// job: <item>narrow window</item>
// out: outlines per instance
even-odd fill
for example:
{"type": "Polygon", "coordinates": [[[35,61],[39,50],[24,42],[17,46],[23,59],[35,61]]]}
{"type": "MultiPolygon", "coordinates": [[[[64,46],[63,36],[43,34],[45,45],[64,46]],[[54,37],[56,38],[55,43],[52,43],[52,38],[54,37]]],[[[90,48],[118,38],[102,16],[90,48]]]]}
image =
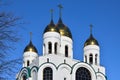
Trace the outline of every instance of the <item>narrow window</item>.
{"type": "Polygon", "coordinates": [[[34,71],[32,71],[32,80],[37,80],[37,75],[36,77],[37,73],[34,69],[34,71]]]}
{"type": "Polygon", "coordinates": [[[53,72],[51,68],[50,67],[46,67],[43,71],[43,80],[53,80],[53,72]]]}
{"type": "Polygon", "coordinates": [[[66,80],[66,78],[63,79],[66,80]]]}
{"type": "Polygon", "coordinates": [[[27,64],[28,67],[30,63],[28,59],[27,64]]]}
{"type": "Polygon", "coordinates": [[[55,54],[57,54],[57,44],[56,42],[54,46],[55,54]]]}
{"type": "Polygon", "coordinates": [[[96,53],[95,58],[95,63],[97,66],[97,59],[98,55],[96,53]]]}
{"type": "Polygon", "coordinates": [[[24,75],[22,78],[22,80],[27,80],[27,77],[24,75]]]}
{"type": "Polygon", "coordinates": [[[50,41],[48,44],[48,53],[51,54],[52,52],[52,43],[50,41]]]}
{"type": "Polygon", "coordinates": [[[89,60],[90,64],[93,64],[93,55],[91,53],[89,56],[89,60]]]}
{"type": "Polygon", "coordinates": [[[85,62],[87,62],[87,56],[85,54],[85,62]]]}
{"type": "Polygon", "coordinates": [[[65,49],[65,57],[68,57],[68,46],[66,44],[65,49]]]}
{"type": "Polygon", "coordinates": [[[46,53],[46,49],[45,51],[46,47],[44,43],[44,50],[43,48],[44,52],[45,53],[46,53]]]}

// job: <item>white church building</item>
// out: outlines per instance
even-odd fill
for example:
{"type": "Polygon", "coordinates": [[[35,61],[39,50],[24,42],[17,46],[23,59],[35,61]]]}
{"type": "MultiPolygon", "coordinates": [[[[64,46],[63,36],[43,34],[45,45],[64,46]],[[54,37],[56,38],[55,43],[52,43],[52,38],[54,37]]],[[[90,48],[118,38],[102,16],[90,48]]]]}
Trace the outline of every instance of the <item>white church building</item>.
{"type": "Polygon", "coordinates": [[[73,51],[73,43],[72,34],[70,30],[62,21],[61,16],[60,17],[57,24],[54,24],[53,18],[45,29],[43,35],[43,55],[41,56],[38,55],[38,52],[36,48],[32,43],[32,40],[30,40],[29,44],[25,47],[23,55],[23,67],[19,72],[17,75],[17,76],[16,80],[107,80],[104,67],[100,65],[100,47],[97,40],[94,38],[92,32],[90,34],[89,38],[85,41],[83,50],[84,52],[84,57],[83,55],[84,60],[80,61],[80,60],[73,59],[74,52],[73,51]]]}

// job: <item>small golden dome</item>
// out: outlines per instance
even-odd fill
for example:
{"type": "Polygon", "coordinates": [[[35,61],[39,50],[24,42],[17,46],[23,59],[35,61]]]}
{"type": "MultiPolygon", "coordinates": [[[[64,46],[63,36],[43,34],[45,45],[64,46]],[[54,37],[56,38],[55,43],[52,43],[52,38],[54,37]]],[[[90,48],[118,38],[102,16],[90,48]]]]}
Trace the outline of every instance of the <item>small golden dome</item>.
{"type": "Polygon", "coordinates": [[[58,24],[56,26],[59,30],[61,36],[66,36],[71,38],[72,40],[72,35],[68,27],[63,24],[61,18],[59,18],[58,24]]]}
{"type": "Polygon", "coordinates": [[[58,32],[59,34],[59,31],[57,27],[55,25],[52,19],[49,25],[48,24],[44,31],[44,33],[49,32],[58,32]]]}
{"type": "Polygon", "coordinates": [[[24,52],[34,52],[38,53],[37,49],[35,48],[31,41],[30,42],[26,47],[24,50],[24,52]]]}
{"type": "Polygon", "coordinates": [[[99,46],[98,42],[92,35],[92,33],[90,36],[86,41],[84,45],[84,47],[90,45],[95,45],[99,46]]]}

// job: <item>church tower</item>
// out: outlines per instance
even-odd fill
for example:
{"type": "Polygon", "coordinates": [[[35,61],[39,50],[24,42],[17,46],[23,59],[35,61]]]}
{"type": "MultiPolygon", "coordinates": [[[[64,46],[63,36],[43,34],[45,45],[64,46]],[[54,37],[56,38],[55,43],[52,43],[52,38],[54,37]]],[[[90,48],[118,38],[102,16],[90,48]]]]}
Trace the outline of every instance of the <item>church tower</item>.
{"type": "Polygon", "coordinates": [[[59,40],[61,40],[60,53],[62,56],[70,58],[73,58],[73,44],[72,35],[69,29],[62,21],[62,16],[61,9],[63,8],[62,5],[58,5],[59,9],[59,19],[57,24],[56,25],[56,26],[59,30],[61,37],[61,39],[59,40]]]}
{"type": "Polygon", "coordinates": [[[28,67],[33,61],[34,60],[38,57],[38,52],[35,46],[33,45],[32,40],[32,33],[30,33],[30,40],[29,44],[25,47],[23,57],[23,67],[28,67]]]}
{"type": "Polygon", "coordinates": [[[84,62],[88,63],[92,65],[99,65],[100,63],[100,58],[99,60],[100,56],[100,48],[97,40],[93,37],[92,30],[92,25],[90,25],[90,36],[89,37],[86,41],[84,45],[84,62]]]}
{"type": "Polygon", "coordinates": [[[72,58],[73,58],[73,48],[72,50],[73,46],[72,35],[68,27],[62,22],[62,17],[61,19],[62,15],[61,10],[63,7],[60,5],[58,5],[59,9],[59,19],[57,24],[55,26],[53,19],[53,10],[51,10],[51,19],[50,24],[48,24],[44,31],[43,38],[44,42],[43,40],[43,55],[52,54],[53,54],[65,57],[72,58]]]}
{"type": "Polygon", "coordinates": [[[43,38],[43,55],[54,54],[59,55],[60,43],[60,36],[58,28],[55,26],[53,19],[53,10],[51,10],[51,19],[50,24],[48,24],[44,31],[43,38]]]}

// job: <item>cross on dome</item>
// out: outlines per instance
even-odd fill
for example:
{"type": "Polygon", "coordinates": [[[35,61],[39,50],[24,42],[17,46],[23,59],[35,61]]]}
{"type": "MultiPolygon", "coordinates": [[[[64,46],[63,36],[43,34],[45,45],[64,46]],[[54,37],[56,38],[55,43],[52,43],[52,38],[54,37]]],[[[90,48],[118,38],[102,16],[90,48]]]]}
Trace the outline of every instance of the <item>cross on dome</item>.
{"type": "Polygon", "coordinates": [[[90,24],[90,34],[92,34],[92,30],[93,26],[94,25],[90,24]]]}
{"type": "Polygon", "coordinates": [[[59,16],[61,19],[62,15],[62,10],[63,6],[60,4],[58,5],[59,9],[59,16]]]}
{"type": "Polygon", "coordinates": [[[30,32],[30,41],[32,41],[32,32],[30,32]]]}
{"type": "Polygon", "coordinates": [[[53,19],[53,14],[54,10],[52,9],[50,10],[51,16],[52,21],[53,19]]]}

